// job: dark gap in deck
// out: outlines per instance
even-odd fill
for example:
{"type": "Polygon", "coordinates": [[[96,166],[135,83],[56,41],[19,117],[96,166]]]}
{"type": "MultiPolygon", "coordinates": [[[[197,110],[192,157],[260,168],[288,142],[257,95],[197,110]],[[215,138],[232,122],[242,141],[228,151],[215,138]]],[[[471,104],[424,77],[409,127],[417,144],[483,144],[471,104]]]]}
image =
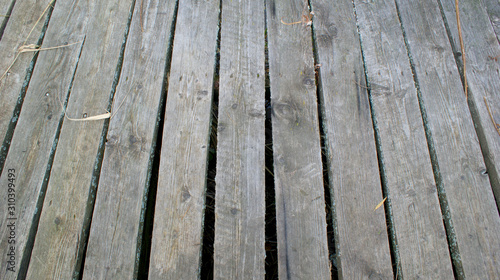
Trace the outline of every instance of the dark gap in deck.
{"type": "MultiPolygon", "coordinates": [[[[323,173],[323,180],[325,200],[325,206],[327,229],[327,240],[331,273],[331,280],[337,280],[339,277],[340,260],[336,260],[336,251],[335,240],[337,233],[336,214],[333,199],[333,189],[331,185],[330,171],[330,164],[327,158],[328,154],[327,140],[325,120],[325,110],[323,97],[323,89],[321,79],[320,59],[318,52],[318,48],[315,31],[314,22],[311,26],[311,32],[315,71],[317,101],[318,121],[319,125],[321,152],[323,173]]],[[[311,7],[311,0],[308,0],[309,12],[312,12],[311,7]]]]}
{"type": "MultiPolygon", "coordinates": [[[[38,56],[40,52],[35,52],[31,61],[28,67],[27,66],[26,74],[20,93],[18,97],[16,106],[14,108],[12,117],[10,122],[0,150],[0,174],[1,176],[4,166],[5,162],[10,146],[11,142],[21,111],[24,100],[31,78],[38,56]]],[[[45,16],[45,20],[39,38],[36,43],[36,45],[41,46],[43,42],[48,25],[53,11],[54,5],[51,5],[47,11],[47,15],[45,16]]]]}
{"type": "Polygon", "coordinates": [[[265,34],[265,109],[266,113],[265,124],[265,208],[265,249],[266,253],[265,262],[265,280],[275,280],[279,279],[278,266],[277,230],[276,219],[276,209],[274,177],[274,161],[273,148],[272,125],[272,111],[270,86],[269,63],[268,41],[267,30],[267,14],[265,11],[267,2],[264,0],[265,34]]]}
{"type": "Polygon", "coordinates": [[[456,236],[449,209],[449,206],[446,195],[441,174],[431,129],[428,122],[427,112],[419,85],[418,77],[412,55],[410,46],[408,42],[407,37],[401,17],[398,3],[395,1],[396,8],[407,52],[410,65],[412,72],[423,123],[424,128],[434,176],[437,190],[442,217],[445,228],[449,251],[451,257],[454,276],[459,279],[464,279],[465,277],[459,250],[456,240],[456,236]]]}
{"type": "Polygon", "coordinates": [[[390,253],[391,251],[391,257],[394,279],[404,279],[402,272],[396,233],[394,225],[390,195],[387,185],[386,173],[385,169],[384,158],[381,145],[381,139],[376,114],[374,110],[373,99],[371,92],[370,82],[368,78],[364,49],[359,27],[355,3],[353,2],[353,6],[359,38],[362,56],[365,79],[366,87],[369,99],[370,110],[372,119],[378,162],[383,196],[387,199],[384,204],[388,234],[390,253]]]}
{"type": "Polygon", "coordinates": [[[8,9],[6,14],[1,16],[3,16],[3,19],[1,24],[0,27],[0,40],[2,39],[4,31],[9,20],[11,14],[16,2],[16,0],[12,0],[12,1],[8,9]]]}
{"type": "MultiPolygon", "coordinates": [[[[105,145],[107,141],[107,135],[109,127],[110,118],[104,120],[104,122],[97,154],[95,159],[89,191],[87,203],[85,212],[81,231],[78,239],[76,260],[73,275],[73,279],[82,279],[89,236],[90,230],[95,204],[103,158],[104,157],[105,145]]],[[[107,108],[106,107],[107,112],[111,112],[116,89],[120,79],[126,45],[136,0],[133,0],[130,8],[129,15],[123,37],[123,41],[119,53],[118,61],[116,66],[114,78],[111,88],[107,108]]]]}
{"type": "MultiPolygon", "coordinates": [[[[472,98],[468,98],[468,104],[471,115],[479,142],[485,164],[487,171],[485,171],[488,175],[493,189],[500,189],[500,174],[497,173],[495,167],[494,169],[495,163],[488,155],[490,155],[490,150],[486,139],[486,135],[484,130],[480,123],[481,123],[478,109],[476,105],[472,100],[472,98]]],[[[455,44],[453,36],[441,2],[441,0],[437,0],[448,37],[462,83],[464,87],[464,77],[462,56],[460,47],[455,44]]],[[[500,196],[494,192],[493,192],[497,205],[500,205],[500,196]]],[[[472,95],[469,87],[468,92],[468,96],[472,95]]],[[[458,33],[457,35],[457,41],[458,39],[458,33]]]]}
{"type": "Polygon", "coordinates": [[[28,234],[23,256],[20,263],[19,270],[18,279],[25,279],[26,277],[38,228],[47,188],[56,151],[60,134],[65,117],[65,113],[76,73],[78,68],[79,61],[85,42],[85,37],[84,37],[78,56],[71,80],[68,89],[65,99],[62,102],[63,106],[58,125],[56,129],[55,135],[49,156],[46,170],[38,198],[36,202],[36,208],[31,227],[28,234]]]}
{"type": "Polygon", "coordinates": [[[172,55],[179,1],[177,0],[174,9],[174,15],[172,21],[166,56],[164,80],[162,86],[159,104],[157,112],[156,124],[153,136],[150,157],[148,164],[148,175],[143,195],[137,241],[136,256],[133,275],[133,279],[148,279],[152,239],[153,233],[155,208],[158,183],[158,178],[165,118],[166,106],[171,65],[172,55]]]}
{"type": "Polygon", "coordinates": [[[201,261],[200,280],[212,280],[214,277],[214,251],[215,229],[215,209],[216,183],[215,181],[217,165],[217,139],[218,117],[219,92],[220,54],[221,30],[222,4],[222,0],[219,1],[218,30],[215,50],[214,71],[212,95],[211,114],[207,160],[205,206],[203,218],[202,233],[201,261]]]}

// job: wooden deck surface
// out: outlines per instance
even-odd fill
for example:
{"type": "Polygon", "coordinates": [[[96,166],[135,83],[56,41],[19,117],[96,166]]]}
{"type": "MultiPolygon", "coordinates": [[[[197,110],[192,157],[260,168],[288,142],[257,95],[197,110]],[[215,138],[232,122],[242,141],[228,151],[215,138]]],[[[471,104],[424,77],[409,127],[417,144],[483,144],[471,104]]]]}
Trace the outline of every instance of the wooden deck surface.
{"type": "Polygon", "coordinates": [[[338,1],[316,0],[203,0],[106,0],[0,0],[0,135],[3,139],[0,155],[0,279],[500,279],[500,3],[496,0],[460,0],[461,31],[466,53],[461,52],[454,0],[346,0],[338,1]],[[464,94],[464,68],[469,92],[464,94]]]}

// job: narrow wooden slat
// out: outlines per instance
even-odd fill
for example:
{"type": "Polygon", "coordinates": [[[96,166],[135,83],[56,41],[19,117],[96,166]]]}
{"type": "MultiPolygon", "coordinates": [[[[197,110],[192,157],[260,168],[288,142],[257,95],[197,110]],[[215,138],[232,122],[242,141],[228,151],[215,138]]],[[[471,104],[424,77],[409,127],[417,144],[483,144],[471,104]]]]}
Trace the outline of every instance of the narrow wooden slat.
{"type": "MultiPolygon", "coordinates": [[[[51,0],[36,1],[34,0],[27,1],[19,1],[15,6],[9,18],[0,43],[0,83],[0,141],[3,141],[5,136],[21,91],[25,78],[27,69],[32,61],[34,53],[30,52],[20,54],[15,63],[11,66],[18,53],[18,49],[25,44],[36,44],[39,39],[46,16],[35,26],[36,21],[40,17],[51,0]],[[36,27],[31,31],[34,26],[36,27]]],[[[6,9],[1,8],[5,13],[9,10],[7,6],[6,9]]]]}
{"type": "Polygon", "coordinates": [[[327,135],[328,153],[327,158],[330,164],[331,190],[336,212],[336,228],[337,266],[342,279],[358,279],[376,276],[381,279],[393,278],[384,207],[375,210],[376,205],[383,200],[370,107],[364,79],[364,72],[359,40],[352,1],[340,1],[333,4],[328,1],[314,1],[312,7],[315,15],[314,24],[319,59],[324,110],[324,127],[327,135]]]}
{"type": "Polygon", "coordinates": [[[392,207],[392,219],[400,261],[398,270],[405,279],[429,278],[438,279],[452,279],[453,275],[450,256],[433,174],[416,91],[402,32],[394,1],[355,1],[368,80],[371,91],[374,113],[376,117],[380,139],[382,161],[388,192],[388,201],[392,207]]]}
{"type": "Polygon", "coordinates": [[[219,1],[196,1],[184,0],[179,3],[168,90],[164,130],[158,182],[149,277],[153,279],[198,279],[200,270],[203,214],[204,209],[207,160],[215,54],[218,27],[219,1]]]}
{"type": "Polygon", "coordinates": [[[497,40],[500,40],[500,4],[498,0],[483,0],[483,2],[487,11],[489,18],[491,24],[495,33],[497,40]]]}
{"type": "MultiPolygon", "coordinates": [[[[26,257],[25,252],[30,232],[37,225],[32,223],[34,215],[42,209],[37,209],[37,201],[46,182],[44,181],[48,162],[51,154],[62,111],[60,101],[65,99],[76,67],[82,43],[70,47],[40,52],[18,121],[17,128],[13,136],[9,152],[5,164],[5,170],[14,169],[17,177],[15,183],[16,231],[15,247],[16,257],[16,273],[10,273],[6,271],[5,254],[2,254],[2,260],[0,264],[0,279],[17,279],[19,272],[23,273],[20,266],[22,260],[26,257]]],[[[85,8],[66,1],[59,4],[52,14],[51,23],[47,29],[43,47],[63,45],[67,42],[81,42],[84,38],[84,34],[88,21],[85,8]]],[[[5,222],[7,222],[7,208],[0,207],[1,240],[0,251],[6,252],[7,241],[10,234],[6,230],[5,222]]],[[[0,188],[1,205],[7,205],[7,188],[0,188]]],[[[0,182],[6,182],[7,173],[3,172],[0,182]]],[[[43,4],[37,7],[39,14],[45,8],[43,4]]],[[[1,96],[8,95],[7,91],[2,91],[1,96]]]]}
{"type": "Polygon", "coordinates": [[[217,163],[215,211],[214,279],[264,279],[265,249],[265,164],[264,160],[265,138],[264,128],[265,114],[265,72],[264,1],[222,1],[220,68],[220,76],[217,163]]]}
{"type": "Polygon", "coordinates": [[[175,1],[164,1],[150,0],[136,5],[125,52],[120,82],[117,88],[113,106],[114,115],[110,123],[102,166],[88,246],[86,255],[83,279],[133,279],[138,277],[135,273],[138,236],[143,197],[148,177],[153,141],[155,137],[157,112],[162,91],[167,51],[175,7],[175,1]],[[139,16],[142,11],[144,16],[139,16]]]}
{"type": "MultiPolygon", "coordinates": [[[[498,59],[500,55],[500,46],[486,11],[483,1],[474,1],[460,1],[460,15],[462,31],[465,47],[467,79],[470,92],[471,113],[474,119],[489,175],[494,193],[496,197],[497,207],[500,207],[500,136],[495,127],[488,111],[489,107],[495,122],[500,124],[500,82],[499,78],[500,66],[498,59]]],[[[454,3],[448,3],[442,0],[442,4],[450,30],[455,51],[460,52],[460,48],[454,3]]]]}
{"type": "Polygon", "coordinates": [[[271,97],[273,115],[272,119],[275,187],[276,197],[276,214],[278,250],[279,277],[283,279],[330,279],[331,275],[327,244],[325,205],[320,142],[316,96],[316,90],[311,37],[311,27],[300,24],[286,25],[280,21],[289,22],[300,20],[303,13],[308,14],[308,9],[305,1],[272,1],[267,1],[267,17],[271,97]]]}
{"type": "Polygon", "coordinates": [[[400,14],[414,63],[422,98],[427,114],[427,122],[432,134],[438,164],[447,201],[456,236],[455,240],[458,246],[463,270],[461,277],[472,279],[500,279],[500,260],[496,257],[500,249],[500,219],[488,177],[484,173],[485,165],[456,65],[438,5],[435,1],[398,1],[400,14]]]}
{"type": "MultiPolygon", "coordinates": [[[[80,234],[85,223],[86,213],[92,205],[87,205],[92,177],[104,121],[75,122],[65,119],[60,134],[45,198],[28,272],[27,279],[68,279],[79,275],[73,275],[81,253],[81,241],[86,239],[80,234]]],[[[85,41],[75,75],[67,110],[69,117],[78,118],[86,114],[90,116],[103,113],[107,106],[132,1],[98,1],[84,2],[78,1],[72,4],[76,6],[71,11],[84,11],[89,23],[85,28],[86,33],[85,41]]],[[[68,15],[67,11],[61,11],[60,17],[64,17],[68,15]]],[[[64,31],[65,25],[53,26],[64,31]]]]}
{"type": "MultiPolygon", "coordinates": [[[[0,3],[0,33],[2,33],[2,35],[9,18],[9,11],[14,3],[15,3],[15,0],[1,0],[0,3]]],[[[0,41],[2,36],[0,34],[0,41]]]]}

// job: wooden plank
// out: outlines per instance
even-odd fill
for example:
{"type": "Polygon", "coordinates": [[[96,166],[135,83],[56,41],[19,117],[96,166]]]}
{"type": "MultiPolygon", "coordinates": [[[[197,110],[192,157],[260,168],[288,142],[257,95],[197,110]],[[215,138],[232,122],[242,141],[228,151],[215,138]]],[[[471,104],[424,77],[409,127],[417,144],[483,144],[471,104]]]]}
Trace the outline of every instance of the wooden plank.
{"type": "Polygon", "coordinates": [[[203,1],[190,1],[186,0],[179,3],[168,90],[164,130],[159,172],[151,255],[149,274],[150,279],[198,279],[200,271],[203,215],[204,211],[207,162],[214,69],[218,19],[220,2],[215,0],[203,1]]]}
{"type": "Polygon", "coordinates": [[[364,56],[376,123],[380,138],[382,164],[384,169],[384,177],[388,193],[388,202],[391,208],[394,231],[392,238],[396,240],[399,258],[398,270],[406,279],[429,278],[450,279],[454,277],[452,269],[448,246],[427,145],[417,95],[399,20],[394,1],[381,1],[367,2],[355,0],[355,4],[364,56]]]}
{"type": "Polygon", "coordinates": [[[0,139],[3,141],[12,118],[14,109],[16,105],[25,81],[25,76],[34,56],[34,52],[20,53],[14,64],[12,64],[18,54],[18,50],[21,46],[31,44],[37,44],[39,40],[44,22],[46,17],[43,17],[39,23],[35,26],[36,22],[51,1],[50,0],[37,1],[33,0],[19,1],[12,11],[2,37],[0,45],[0,75],[0,139]]]}
{"type": "Polygon", "coordinates": [[[274,170],[275,182],[279,277],[283,279],[330,279],[331,275],[327,244],[325,205],[317,105],[314,65],[310,27],[301,24],[285,25],[280,20],[287,22],[300,20],[302,13],[308,14],[307,4],[303,1],[267,1],[267,18],[271,99],[273,114],[272,120],[273,136],[274,170]]]}
{"type": "Polygon", "coordinates": [[[483,0],[483,2],[487,11],[490,21],[496,36],[498,41],[500,41],[500,4],[498,0],[483,0]]]}
{"type": "Polygon", "coordinates": [[[219,115],[218,119],[216,192],[215,209],[214,279],[264,279],[265,271],[265,156],[265,126],[265,72],[264,1],[223,1],[222,6],[220,61],[219,115]]]}
{"type": "Polygon", "coordinates": [[[1,39],[4,31],[8,21],[9,21],[11,9],[12,9],[16,1],[14,0],[0,0],[0,41],[1,39]]]}
{"type": "Polygon", "coordinates": [[[323,125],[327,136],[328,155],[331,192],[335,207],[336,241],[336,262],[340,279],[357,279],[375,277],[388,280],[393,277],[384,207],[374,210],[383,199],[369,100],[365,84],[365,78],[359,40],[352,1],[339,1],[334,5],[327,1],[322,0],[311,3],[314,13],[314,24],[320,67],[324,121],[323,125]]]}
{"type": "MultiPolygon", "coordinates": [[[[83,248],[87,233],[81,231],[90,218],[88,213],[91,209],[93,192],[89,194],[89,187],[97,182],[92,182],[96,159],[104,121],[90,121],[82,122],[65,119],[58,142],[41,216],[26,279],[38,279],[42,276],[49,278],[66,279],[80,276],[73,273],[79,270],[83,251],[79,248],[83,248]]],[[[86,36],[71,90],[71,94],[68,102],[67,113],[70,117],[78,118],[86,114],[90,116],[102,113],[107,108],[118,61],[132,1],[105,1],[75,2],[74,11],[84,10],[89,23],[85,28],[86,36]]],[[[64,25],[60,25],[59,30],[64,30],[64,25]]],[[[59,14],[64,17],[67,12],[59,14]]]]}
{"type": "MultiPolygon", "coordinates": [[[[33,218],[40,210],[38,204],[46,186],[47,165],[51,156],[54,142],[61,119],[62,109],[60,101],[66,98],[78,60],[82,43],[72,46],[48,51],[40,52],[19,118],[17,128],[13,136],[9,152],[5,164],[5,170],[14,169],[17,177],[15,184],[16,230],[15,246],[16,262],[16,273],[9,273],[6,268],[5,254],[2,254],[0,265],[0,279],[17,279],[26,273],[26,263],[22,265],[21,261],[29,261],[26,248],[32,240],[28,240],[30,234],[36,232],[37,223],[33,224],[33,218]]],[[[62,45],[66,43],[81,42],[84,38],[84,33],[88,20],[86,16],[86,9],[69,1],[62,1],[52,13],[51,23],[46,32],[43,47],[50,47],[62,45]]],[[[9,236],[4,223],[7,219],[6,207],[0,207],[0,236],[1,240],[0,251],[5,253],[9,236]]],[[[7,205],[4,199],[8,199],[7,188],[0,188],[1,205],[7,205]]],[[[3,172],[0,182],[6,182],[7,173],[3,172]]],[[[44,7],[42,3],[38,8],[38,17],[44,7]]],[[[2,91],[2,98],[7,93],[2,91]]],[[[19,3],[19,7],[24,7],[19,3]]]]}
{"type": "Polygon", "coordinates": [[[459,278],[500,279],[500,261],[496,256],[500,250],[500,219],[488,177],[481,171],[485,170],[485,165],[459,75],[438,4],[433,1],[398,1],[400,14],[410,49],[427,118],[427,123],[432,133],[434,148],[444,191],[455,233],[454,239],[458,246],[463,271],[456,269],[459,278]]]}
{"type": "MultiPolygon", "coordinates": [[[[500,136],[493,123],[485,103],[485,98],[496,124],[500,122],[500,86],[498,76],[500,72],[500,65],[496,57],[500,55],[500,46],[482,1],[460,1],[460,15],[462,32],[465,48],[467,78],[470,94],[469,102],[472,115],[480,142],[493,190],[496,197],[497,207],[500,207],[500,136]]],[[[460,47],[455,12],[455,6],[450,3],[441,2],[450,30],[452,45],[456,53],[460,53],[460,47]]]]}
{"type": "Polygon", "coordinates": [[[83,279],[137,279],[136,251],[138,247],[138,236],[144,198],[149,184],[148,166],[151,166],[151,155],[154,151],[153,142],[156,138],[157,125],[156,121],[162,90],[164,80],[166,59],[175,8],[175,1],[164,1],[150,0],[136,5],[125,52],[120,82],[117,87],[113,108],[115,114],[110,121],[94,212],[86,255],[83,279]],[[142,11],[143,16],[139,16],[142,11]]]}

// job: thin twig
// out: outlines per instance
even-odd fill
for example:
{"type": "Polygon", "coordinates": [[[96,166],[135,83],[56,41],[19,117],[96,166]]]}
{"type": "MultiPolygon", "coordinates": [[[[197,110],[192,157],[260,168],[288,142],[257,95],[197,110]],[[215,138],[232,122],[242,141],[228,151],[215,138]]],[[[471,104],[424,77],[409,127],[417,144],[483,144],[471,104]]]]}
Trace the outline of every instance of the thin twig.
{"type": "Polygon", "coordinates": [[[490,117],[493,124],[496,130],[500,137],[500,124],[496,123],[496,121],[495,121],[489,106],[487,102],[487,101],[486,97],[483,97],[484,99],[485,104],[490,117]]]}
{"type": "Polygon", "coordinates": [[[461,50],[463,66],[464,87],[466,98],[468,98],[468,87],[466,73],[466,65],[465,50],[462,33],[461,28],[460,20],[459,5],[459,1],[455,0],[455,3],[456,15],[458,32],[461,50]]]}

